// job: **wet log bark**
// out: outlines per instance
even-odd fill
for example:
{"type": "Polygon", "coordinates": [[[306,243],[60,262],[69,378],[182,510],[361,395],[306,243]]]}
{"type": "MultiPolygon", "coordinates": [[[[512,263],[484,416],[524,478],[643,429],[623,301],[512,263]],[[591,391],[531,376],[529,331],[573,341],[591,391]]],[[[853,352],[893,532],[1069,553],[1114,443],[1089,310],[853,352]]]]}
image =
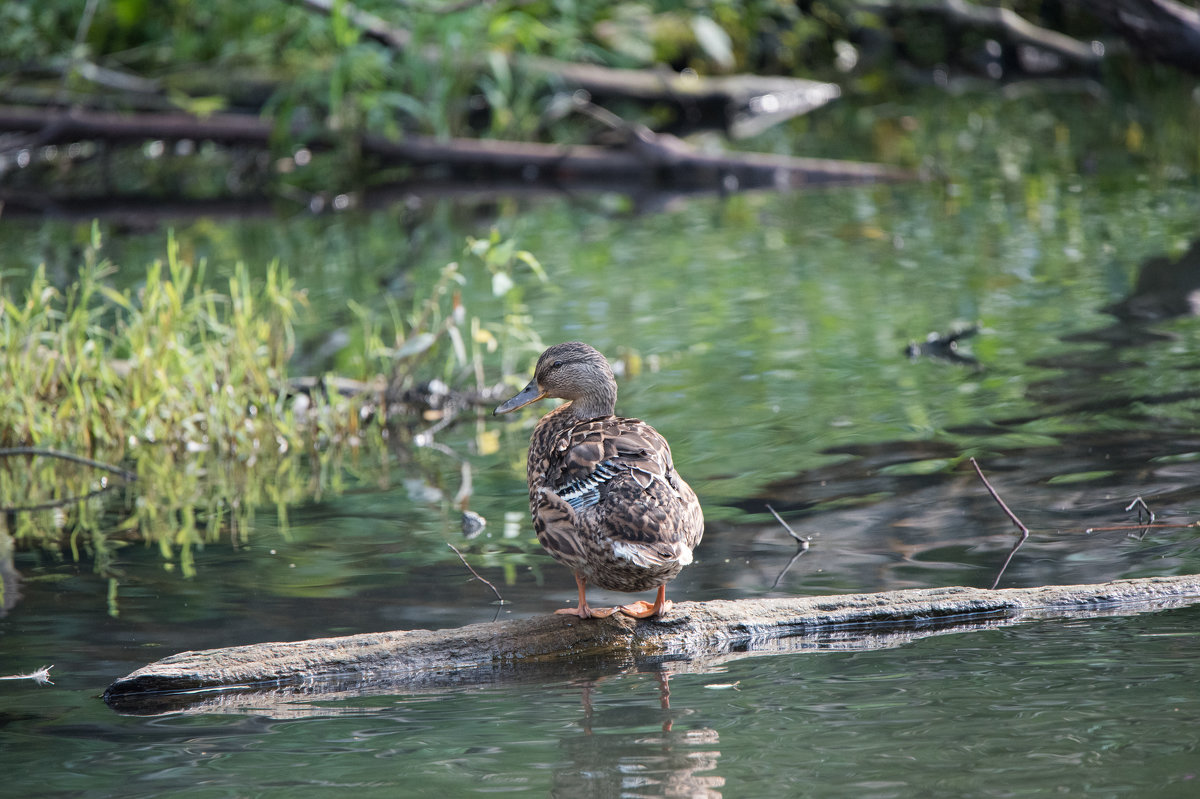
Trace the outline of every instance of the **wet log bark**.
{"type": "Polygon", "coordinates": [[[105,701],[122,712],[156,712],[195,705],[219,690],[225,702],[233,690],[354,695],[390,688],[394,690],[490,682],[547,666],[600,662],[609,670],[644,663],[681,662],[688,671],[712,668],[713,664],[749,654],[836,648],[879,648],[896,645],[924,636],[1058,616],[1138,613],[1200,602],[1200,575],[1116,581],[1104,584],[994,590],[954,587],[839,596],[679,603],[665,619],[640,622],[623,616],[587,620],[551,615],[444,630],[396,631],[282,643],[266,643],[178,654],[143,667],[112,683],[105,693],[105,701]]]}

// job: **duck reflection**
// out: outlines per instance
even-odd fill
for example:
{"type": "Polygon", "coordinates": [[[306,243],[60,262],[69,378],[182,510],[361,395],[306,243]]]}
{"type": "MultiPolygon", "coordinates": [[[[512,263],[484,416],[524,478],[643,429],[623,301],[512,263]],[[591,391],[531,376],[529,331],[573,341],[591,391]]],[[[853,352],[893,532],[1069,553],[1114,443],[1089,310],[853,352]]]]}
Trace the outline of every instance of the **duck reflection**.
{"type": "MultiPolygon", "coordinates": [[[[555,772],[551,795],[557,797],[619,796],[626,797],[720,797],[725,779],[712,773],[717,768],[719,736],[716,730],[705,727],[675,729],[675,721],[692,711],[671,708],[668,672],[655,672],[658,690],[657,704],[640,689],[636,700],[619,699],[600,689],[601,681],[590,680],[580,685],[583,716],[580,735],[563,737],[561,744],[567,759],[555,772]]],[[[603,681],[606,688],[628,683],[629,674],[617,680],[603,681]]]]}
{"type": "Polygon", "coordinates": [[[1200,239],[1196,239],[1179,259],[1174,261],[1165,256],[1158,256],[1147,259],[1141,266],[1134,288],[1129,296],[1102,309],[1122,321],[1133,323],[1158,321],[1175,317],[1200,315],[1200,239]]]}
{"type": "MultiPolygon", "coordinates": [[[[1160,342],[1177,340],[1180,336],[1172,330],[1156,329],[1157,324],[1179,317],[1200,315],[1200,239],[1196,239],[1182,256],[1174,260],[1165,255],[1155,256],[1142,262],[1133,289],[1125,298],[1099,309],[1117,319],[1112,324],[1063,336],[1062,340],[1069,343],[1100,344],[1100,348],[1083,348],[1050,356],[1029,358],[1030,365],[1055,369],[1058,373],[1043,381],[1031,384],[1029,396],[1058,415],[1071,412],[1104,412],[1144,405],[1161,405],[1195,398],[1197,392],[1193,386],[1181,386],[1177,391],[1116,391],[1107,396],[1097,388],[1100,375],[1116,375],[1147,366],[1138,348],[1160,342]]],[[[1026,419],[1002,420],[1001,424],[1026,421],[1026,419]]],[[[1138,383],[1119,379],[1111,382],[1130,383],[1132,388],[1138,383]]]]}

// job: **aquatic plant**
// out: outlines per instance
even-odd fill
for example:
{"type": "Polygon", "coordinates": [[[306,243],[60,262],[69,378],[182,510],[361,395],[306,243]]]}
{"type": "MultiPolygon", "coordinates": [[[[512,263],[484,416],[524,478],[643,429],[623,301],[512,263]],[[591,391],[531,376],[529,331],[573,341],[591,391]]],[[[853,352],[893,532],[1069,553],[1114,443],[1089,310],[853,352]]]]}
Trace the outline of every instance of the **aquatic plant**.
{"type": "MultiPolygon", "coordinates": [[[[0,534],[60,557],[92,560],[97,571],[116,579],[121,572],[114,555],[123,544],[139,541],[159,546],[167,568],[194,574],[194,549],[227,534],[235,546],[247,542],[256,508],[271,507],[286,534],[288,503],[338,492],[353,475],[361,450],[376,452],[371,468],[386,460],[384,430],[417,431],[437,415],[398,419],[369,387],[387,382],[389,395],[434,380],[485,387],[485,358],[512,367],[516,353],[541,347],[527,325],[513,273],[522,264],[542,276],[537,259],[498,236],[469,242],[466,267],[449,263],[431,287],[416,290],[407,309],[389,300],[387,318],[363,305],[353,307],[363,331],[346,362],[359,364],[362,391],[328,391],[325,378],[295,382],[287,370],[296,345],[294,326],[307,305],[306,295],[280,263],[271,263],[258,278],[240,263],[225,282],[210,278],[206,262],[182,259],[174,237],[168,237],[166,259],[150,264],[136,287],[117,290],[110,281],[119,268],[104,257],[100,229],[94,225],[76,277],[65,287],[54,286],[43,267],[22,281],[0,278],[0,453],[0,534]],[[466,313],[460,291],[471,275],[489,281],[497,307],[487,309],[493,324],[466,313]]],[[[481,426],[477,436],[484,444],[492,439],[481,426]]],[[[109,597],[115,613],[115,581],[109,597]]]]}

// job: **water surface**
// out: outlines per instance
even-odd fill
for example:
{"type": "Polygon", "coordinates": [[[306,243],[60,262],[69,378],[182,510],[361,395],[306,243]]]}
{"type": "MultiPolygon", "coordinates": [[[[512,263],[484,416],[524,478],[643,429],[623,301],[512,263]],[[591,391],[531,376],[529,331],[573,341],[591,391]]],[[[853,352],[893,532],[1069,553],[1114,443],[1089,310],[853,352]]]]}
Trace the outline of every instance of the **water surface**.
{"type": "MultiPolygon", "coordinates": [[[[827,155],[871,141],[871,116],[910,112],[931,129],[919,157],[944,167],[938,179],[906,185],[698,200],[643,216],[615,198],[466,208],[454,205],[276,222],[203,222],[175,231],[186,255],[210,257],[212,280],[225,278],[238,259],[259,267],[278,255],[310,293],[314,314],[303,326],[297,368],[315,373],[345,367],[332,343],[354,331],[349,298],[382,310],[387,298],[406,302],[448,261],[463,258],[462,240],[497,225],[540,258],[552,280],[521,279],[521,299],[541,340],[587,339],[623,366],[619,410],[648,419],[671,440],[678,466],[700,495],[709,523],[696,561],[670,588],[675,600],[837,593],[948,585],[991,586],[1014,541],[1014,529],[968,465],[973,455],[1032,533],[1000,580],[1006,587],[1200,571],[1194,521],[1200,517],[1199,326],[1185,298],[1200,285],[1187,254],[1196,239],[1200,190],[1189,162],[1167,146],[1196,112],[1181,100],[1142,153],[1129,153],[1098,125],[1091,99],[988,106],[938,98],[938,104],[828,116],[799,126],[827,155]],[[905,354],[929,335],[971,329],[953,358],[905,354]],[[772,505],[813,545],[803,556],[766,507],[772,505]],[[1129,503],[1141,496],[1163,527],[1141,527],[1129,503]],[[1150,278],[1157,263],[1182,279],[1154,292],[1150,278]]],[[[894,649],[745,657],[714,671],[665,666],[658,673],[583,668],[521,681],[313,703],[299,700],[294,715],[243,711],[141,718],[116,715],[98,699],[107,683],[147,662],[181,650],[391,629],[436,628],[544,613],[574,602],[572,578],[539,551],[526,518],[523,459],[533,415],[498,422],[482,414],[438,435],[447,450],[394,450],[387,459],[347,459],[324,490],[256,509],[251,527],[198,551],[193,578],[156,548],[126,545],[103,575],[85,555],[17,551],[21,595],[0,620],[0,675],[54,663],[54,687],[0,681],[0,764],[13,795],[203,797],[515,793],[563,795],[894,796],[1191,796],[1198,759],[1197,610],[1043,622],[921,639],[894,649]],[[474,476],[470,507],[489,521],[483,535],[465,541],[454,504],[465,460],[474,476]],[[502,607],[445,545],[452,542],[505,595],[502,607]],[[482,454],[481,432],[499,432],[499,451],[482,454]]],[[[52,222],[0,229],[9,274],[42,260],[65,280],[75,265],[84,227],[52,222]]],[[[137,285],[137,265],[163,253],[165,234],[105,230],[122,279],[137,285]]],[[[469,311],[497,321],[506,310],[477,279],[462,294],[469,311]]]]}

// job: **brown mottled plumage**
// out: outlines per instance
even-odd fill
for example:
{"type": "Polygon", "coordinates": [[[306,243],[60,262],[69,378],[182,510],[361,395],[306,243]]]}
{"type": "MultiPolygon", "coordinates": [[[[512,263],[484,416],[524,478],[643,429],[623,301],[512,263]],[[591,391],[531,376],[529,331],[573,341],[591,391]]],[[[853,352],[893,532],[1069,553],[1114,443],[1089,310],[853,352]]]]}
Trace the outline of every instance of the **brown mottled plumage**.
{"type": "Polygon", "coordinates": [[[527,469],[531,512],[538,540],[551,555],[574,572],[579,592],[579,607],[557,611],[582,617],[611,615],[616,609],[639,619],[664,613],[671,605],[665,598],[665,585],[692,561],[692,552],[703,535],[703,515],[695,493],[674,469],[668,442],[649,425],[638,419],[613,416],[618,389],[610,367],[603,355],[585,343],[573,342],[551,347],[540,356],[533,379],[521,392],[498,407],[494,413],[508,413],[547,396],[569,400],[540,419],[531,438],[527,469]],[[632,592],[659,588],[655,603],[640,602],[611,609],[591,609],[584,596],[588,583],[610,590],[632,592]]]}

